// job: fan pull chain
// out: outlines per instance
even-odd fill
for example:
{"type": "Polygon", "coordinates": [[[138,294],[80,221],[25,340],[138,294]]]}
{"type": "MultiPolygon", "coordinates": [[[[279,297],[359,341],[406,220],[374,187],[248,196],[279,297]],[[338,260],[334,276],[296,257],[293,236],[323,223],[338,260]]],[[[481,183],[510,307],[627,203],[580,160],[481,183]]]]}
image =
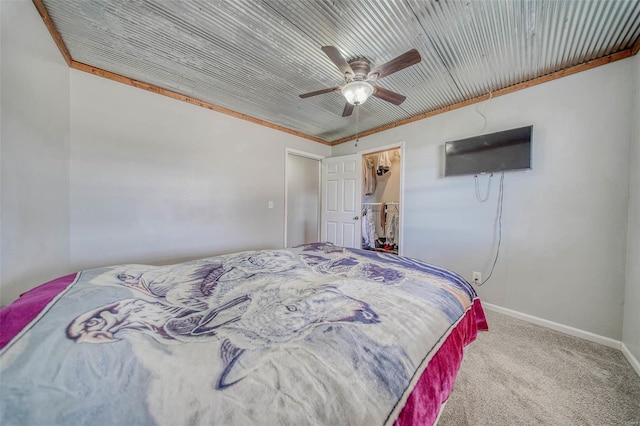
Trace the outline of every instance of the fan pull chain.
{"type": "Polygon", "coordinates": [[[359,104],[356,104],[355,106],[356,124],[356,134],[355,147],[358,147],[359,138],[358,137],[358,130],[359,112],[359,104]]]}

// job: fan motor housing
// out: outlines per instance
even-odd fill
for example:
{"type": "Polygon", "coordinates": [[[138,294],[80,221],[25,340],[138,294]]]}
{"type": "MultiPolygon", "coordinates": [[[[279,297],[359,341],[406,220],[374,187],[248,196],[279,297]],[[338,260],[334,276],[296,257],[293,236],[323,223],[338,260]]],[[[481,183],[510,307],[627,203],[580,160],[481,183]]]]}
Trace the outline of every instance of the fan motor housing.
{"type": "Polygon", "coordinates": [[[370,61],[364,58],[357,58],[348,63],[354,73],[354,74],[351,78],[347,77],[347,82],[361,80],[365,80],[370,71],[371,65],[370,61]]]}

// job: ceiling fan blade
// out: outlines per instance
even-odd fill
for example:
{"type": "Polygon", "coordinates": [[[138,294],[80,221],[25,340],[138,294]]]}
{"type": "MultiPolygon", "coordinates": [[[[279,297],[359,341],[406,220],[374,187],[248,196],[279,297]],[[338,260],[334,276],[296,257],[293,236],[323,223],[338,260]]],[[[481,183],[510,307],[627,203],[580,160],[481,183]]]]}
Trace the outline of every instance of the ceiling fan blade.
{"type": "Polygon", "coordinates": [[[327,88],[299,95],[300,98],[306,98],[318,95],[335,91],[339,90],[342,88],[339,86],[335,86],[337,87],[327,88]]]}
{"type": "Polygon", "coordinates": [[[418,63],[421,61],[421,57],[419,53],[416,49],[413,49],[384,64],[371,70],[367,77],[372,80],[379,79],[418,63]]]}
{"type": "Polygon", "coordinates": [[[342,117],[346,117],[351,115],[354,109],[354,105],[351,104],[347,102],[345,105],[345,107],[342,114],[342,117]]]}
{"type": "Polygon", "coordinates": [[[335,46],[324,46],[320,49],[324,50],[323,51],[339,69],[342,72],[343,76],[348,73],[354,76],[354,73],[350,66],[335,46]]]}
{"type": "Polygon", "coordinates": [[[374,86],[373,96],[394,104],[399,105],[407,98],[400,94],[383,88],[379,86],[374,86]]]}

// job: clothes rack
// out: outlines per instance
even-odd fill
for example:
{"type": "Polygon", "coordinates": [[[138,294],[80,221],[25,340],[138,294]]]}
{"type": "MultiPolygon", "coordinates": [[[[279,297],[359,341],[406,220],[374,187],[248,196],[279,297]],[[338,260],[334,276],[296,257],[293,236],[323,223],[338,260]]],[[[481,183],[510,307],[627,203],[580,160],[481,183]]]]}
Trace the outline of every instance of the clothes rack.
{"type": "Polygon", "coordinates": [[[400,207],[400,202],[362,202],[362,248],[370,250],[383,251],[389,253],[398,254],[399,211],[400,207]]]}
{"type": "Polygon", "coordinates": [[[378,206],[383,204],[390,205],[398,205],[401,203],[397,202],[388,202],[384,203],[378,202],[369,202],[365,203],[361,203],[365,206],[378,206]]]}

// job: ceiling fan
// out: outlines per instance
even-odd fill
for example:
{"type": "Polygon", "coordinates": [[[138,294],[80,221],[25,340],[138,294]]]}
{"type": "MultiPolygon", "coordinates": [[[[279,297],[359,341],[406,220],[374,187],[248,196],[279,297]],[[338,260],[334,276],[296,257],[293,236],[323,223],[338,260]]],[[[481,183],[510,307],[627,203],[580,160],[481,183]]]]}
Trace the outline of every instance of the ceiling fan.
{"type": "Polygon", "coordinates": [[[342,117],[351,116],[355,105],[363,104],[371,95],[399,106],[407,97],[371,83],[384,77],[421,62],[421,56],[415,48],[380,66],[371,69],[371,62],[364,58],[357,58],[347,62],[335,46],[325,46],[321,48],[343,74],[345,81],[345,85],[327,88],[299,95],[301,99],[340,90],[347,102],[342,113],[342,117]]]}

